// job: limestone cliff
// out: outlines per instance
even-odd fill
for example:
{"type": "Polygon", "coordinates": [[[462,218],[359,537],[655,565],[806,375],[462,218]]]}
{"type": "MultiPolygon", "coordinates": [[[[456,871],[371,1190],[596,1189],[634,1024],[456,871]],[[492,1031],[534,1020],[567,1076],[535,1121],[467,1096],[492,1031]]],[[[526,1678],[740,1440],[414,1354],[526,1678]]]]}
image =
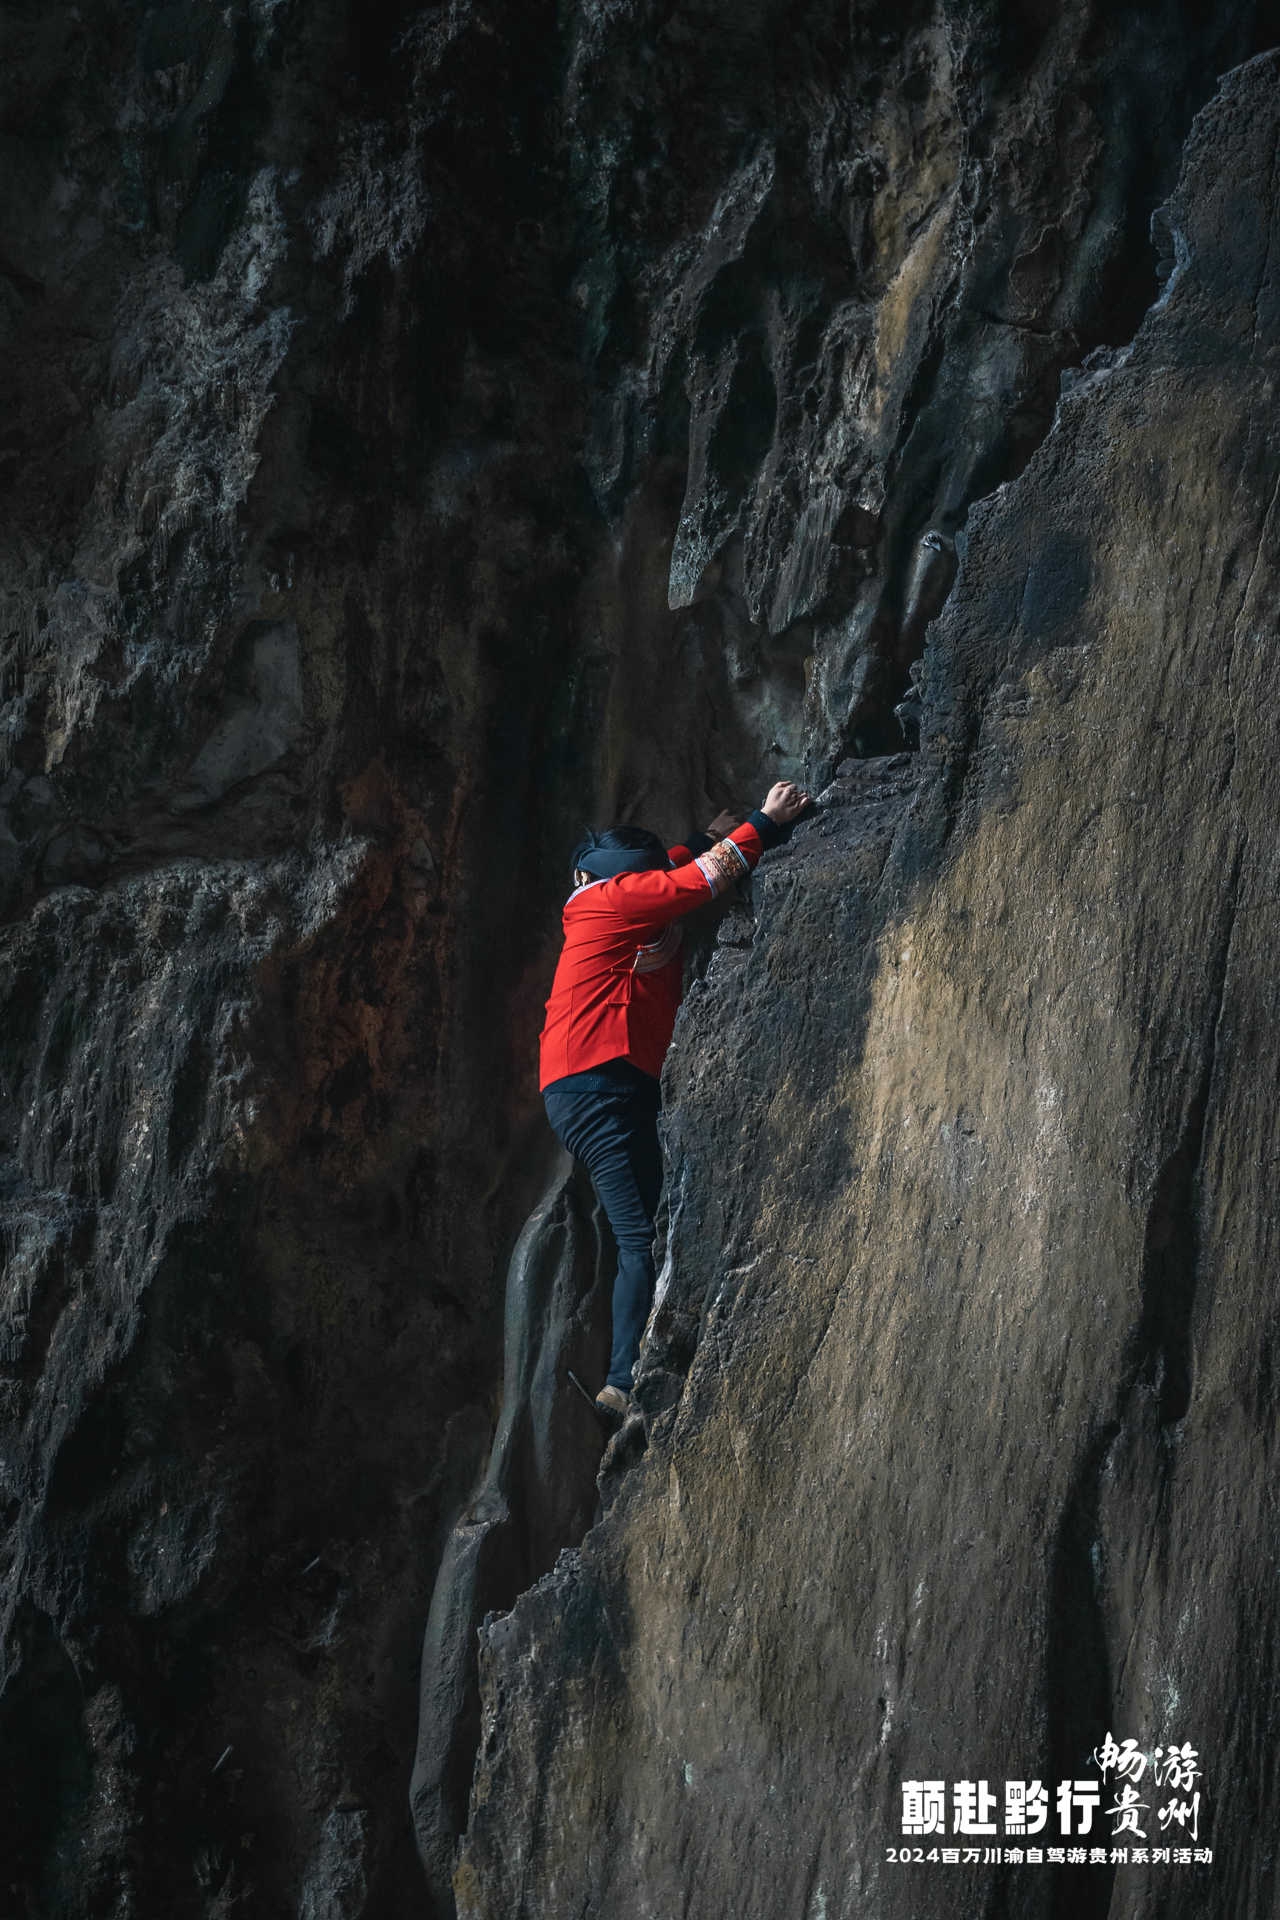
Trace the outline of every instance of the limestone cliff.
{"type": "Polygon", "coordinates": [[[0,1224],[0,1916],[35,1920],[433,1916],[465,1914],[1108,1911],[1265,1912],[1271,1899],[1267,1549],[1270,1376],[1269,702],[1274,64],[1237,71],[1181,152],[1220,75],[1280,38],[1254,5],[673,4],[10,0],[0,87],[0,1224]],[[599,1354],[607,1251],[588,1195],[551,1150],[532,1071],[569,844],[584,819],[642,818],[670,834],[794,771],[826,786],[824,810],[704,942],[669,1072],[668,1278],[632,1422],[594,1482],[599,1453],[562,1372],[599,1354]],[[909,1769],[1066,1768],[1108,1719],[1171,1735],[1167,1715],[1241,1786],[1211,1874],[1148,1893],[1104,1872],[1079,1882],[894,1878],[880,1863],[897,1780],[909,1769]]]}
{"type": "Polygon", "coordinates": [[[846,761],[793,853],[769,856],[755,885],[751,938],[717,949],[669,1068],[673,1199],[668,1292],[642,1366],[648,1447],[586,1543],[484,1633],[485,1735],[457,1891],[463,1915],[1254,1915],[1272,1910],[1270,1747],[1276,1722],[1274,1417],[1277,918],[1275,619],[1278,570],[1280,283],[1274,261],[1280,58],[1267,55],[1232,75],[1192,132],[1182,184],[1157,223],[1173,270],[1132,344],[1071,383],[1052,430],[1019,479],[970,511],[957,588],[925,645],[921,764],[846,761]],[[1191,1740],[1205,1768],[1211,1867],[891,1865],[907,1780],[1076,1779],[1110,1729],[1150,1750],[1191,1740]]]}

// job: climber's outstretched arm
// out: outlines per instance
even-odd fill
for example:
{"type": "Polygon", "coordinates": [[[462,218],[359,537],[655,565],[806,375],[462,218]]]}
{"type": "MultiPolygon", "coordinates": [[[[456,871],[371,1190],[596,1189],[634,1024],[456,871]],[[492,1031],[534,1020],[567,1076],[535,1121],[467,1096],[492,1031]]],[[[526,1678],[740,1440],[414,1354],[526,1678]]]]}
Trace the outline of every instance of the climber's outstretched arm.
{"type": "Polygon", "coordinates": [[[810,803],[809,794],[792,782],[778,782],[770,790],[762,806],[722,838],[668,870],[625,873],[589,886],[573,897],[579,913],[598,912],[608,916],[615,927],[642,932],[692,912],[709,898],[720,895],[752,869],[766,848],[777,843],[810,803]]]}

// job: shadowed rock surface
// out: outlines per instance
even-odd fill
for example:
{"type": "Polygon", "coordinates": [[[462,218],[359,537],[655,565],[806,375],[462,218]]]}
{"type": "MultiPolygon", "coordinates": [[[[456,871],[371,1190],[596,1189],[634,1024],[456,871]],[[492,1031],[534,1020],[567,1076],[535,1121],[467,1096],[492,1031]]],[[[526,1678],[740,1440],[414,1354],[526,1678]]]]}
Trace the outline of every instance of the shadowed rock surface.
{"type": "Polygon", "coordinates": [[[482,1637],[486,1727],[457,1892],[465,1916],[789,1914],[1265,1915],[1274,1905],[1270,1747],[1276,1719],[1274,1414],[1277,927],[1275,622],[1280,454],[1273,413],[1280,340],[1279,58],[1271,54],[1234,73],[1191,133],[1182,182],[1160,221],[1174,269],[1130,349],[1073,386],[1021,478],[970,513],[958,586],[925,649],[922,750],[915,789],[874,763],[842,768],[821,821],[759,870],[752,944],[718,953],[689,1009],[669,1071],[674,1156],[670,1285],[648,1353],[649,1447],[586,1542],[482,1637]],[[1212,1868],[950,1869],[888,1865],[906,1779],[1076,1778],[1108,1729],[1151,1747],[1191,1739],[1203,1764],[1212,1868]]]}
{"type": "MultiPolygon", "coordinates": [[[[456,1837],[464,1825],[480,1716],[475,1653],[476,1632],[495,1601],[509,1601],[549,1568],[563,1544],[581,1538],[593,1521],[601,1437],[595,1415],[579,1393],[563,1390],[569,1368],[582,1380],[598,1381],[607,1369],[608,1286],[599,1243],[603,1217],[593,1196],[583,1211],[590,1184],[562,1153],[547,1193],[531,1215],[516,1245],[506,1281],[505,1366],[501,1420],[476,1493],[453,1528],[441,1561],[424,1637],[417,1751],[409,1796],[429,1890],[438,1901],[449,1902],[456,1837]]],[[[484,1422],[475,1436],[482,1446],[489,1435],[484,1422]]]]}
{"type": "Polygon", "coordinates": [[[831,782],[828,807],[722,922],[672,1057],[667,1281],[633,1421],[605,1461],[606,1529],[489,1632],[490,1727],[460,1888],[465,1912],[637,1912],[951,1910],[960,1886],[874,1880],[890,1784],[910,1761],[981,1770],[980,1727],[1048,1770],[1153,1688],[1179,1686],[1207,1754],[1252,1784],[1213,1897],[1262,1912],[1270,1681],[1259,1666],[1271,1619],[1249,1571],[1264,1498],[1254,1455],[1273,1403],[1266,1315],[1245,1284],[1267,1256],[1266,793],[1270,284],[1262,218],[1274,74],[1254,67],[1200,125],[1189,184],[1161,229],[1168,300],[1113,368],[1160,287],[1148,226],[1216,76],[1277,37],[1264,8],[593,4],[9,3],[0,87],[0,924],[0,1913],[24,1920],[366,1920],[441,1915],[477,1728],[471,1629],[575,1547],[595,1508],[590,1444],[551,1380],[600,1341],[597,1234],[541,1120],[533,1064],[570,844],[583,820],[644,819],[672,837],[789,773],[831,782]],[[962,1586],[990,1610],[941,1644],[926,1594],[962,1586]],[[1237,1612],[1214,1611],[1197,1573],[1218,1557],[1237,1612]],[[1064,368],[1076,382],[1042,451],[1064,368]],[[509,1651],[540,1646],[520,1691],[509,1651]]]}

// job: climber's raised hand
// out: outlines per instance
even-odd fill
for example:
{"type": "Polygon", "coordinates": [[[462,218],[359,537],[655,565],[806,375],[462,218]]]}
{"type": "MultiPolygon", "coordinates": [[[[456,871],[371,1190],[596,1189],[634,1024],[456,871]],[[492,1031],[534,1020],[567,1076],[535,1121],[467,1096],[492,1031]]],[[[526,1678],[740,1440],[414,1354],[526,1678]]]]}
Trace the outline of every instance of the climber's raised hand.
{"type": "Polygon", "coordinates": [[[796,820],[810,803],[810,795],[791,781],[782,781],[774,784],[763,803],[762,810],[776,825],[784,825],[796,820]]]}

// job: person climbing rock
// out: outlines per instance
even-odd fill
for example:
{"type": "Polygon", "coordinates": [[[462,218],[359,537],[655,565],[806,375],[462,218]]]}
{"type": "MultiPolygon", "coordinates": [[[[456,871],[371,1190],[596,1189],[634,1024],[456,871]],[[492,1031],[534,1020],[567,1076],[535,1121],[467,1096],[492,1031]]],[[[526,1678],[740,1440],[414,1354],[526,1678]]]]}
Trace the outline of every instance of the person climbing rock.
{"type": "Polygon", "coordinates": [[[564,940],[540,1038],[540,1084],[550,1124],[565,1148],[587,1167],[618,1244],[618,1267],[612,1296],[612,1352],[606,1381],[594,1404],[606,1428],[619,1425],[627,1410],[633,1371],[654,1291],[653,1229],[663,1178],[657,1127],[661,1074],[683,988],[680,918],[726,891],[755,865],[764,850],[785,840],[811,800],[793,781],[775,783],[760,808],[745,818],[722,812],[703,834],[670,849],[646,829],[623,826],[588,835],[574,850],[574,889],[563,908],[564,940]]]}

